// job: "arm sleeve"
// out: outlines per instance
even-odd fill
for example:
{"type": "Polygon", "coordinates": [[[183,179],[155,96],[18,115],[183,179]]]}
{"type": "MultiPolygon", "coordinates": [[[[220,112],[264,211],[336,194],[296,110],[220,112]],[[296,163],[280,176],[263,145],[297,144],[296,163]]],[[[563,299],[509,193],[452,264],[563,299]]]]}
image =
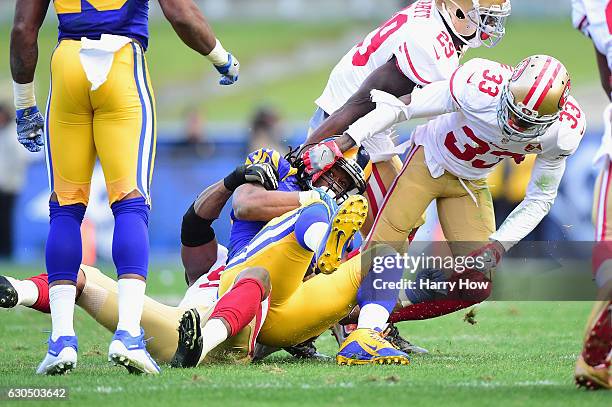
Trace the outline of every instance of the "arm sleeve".
{"type": "Polygon", "coordinates": [[[381,133],[396,124],[414,118],[424,118],[436,116],[456,110],[449,89],[449,81],[440,81],[426,86],[422,89],[415,89],[411,96],[411,101],[409,105],[405,105],[403,101],[388,93],[377,90],[371,91],[371,99],[376,105],[375,109],[352,124],[345,133],[349,135],[355,142],[359,146],[366,140],[374,135],[381,133]]]}
{"type": "Polygon", "coordinates": [[[558,188],[565,170],[566,162],[566,157],[551,159],[538,156],[535,161],[527,191],[526,196],[516,209],[510,214],[495,233],[489,239],[499,241],[507,251],[529,234],[549,212],[557,195],[558,188]]]}

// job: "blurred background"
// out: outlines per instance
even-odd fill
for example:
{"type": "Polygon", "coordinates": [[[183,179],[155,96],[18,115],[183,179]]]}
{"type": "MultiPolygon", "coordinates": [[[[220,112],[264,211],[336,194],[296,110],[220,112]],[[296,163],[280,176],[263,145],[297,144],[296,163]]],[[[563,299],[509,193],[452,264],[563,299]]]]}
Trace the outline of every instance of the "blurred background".
{"type": "MultiPolygon", "coordinates": [[[[330,70],[351,47],[410,1],[388,0],[210,0],[198,2],[226,48],[239,57],[242,68],[237,86],[223,87],[217,85],[218,78],[208,61],[183,45],[163,17],[156,2],[152,1],[151,36],[148,60],[156,95],[159,124],[157,158],[152,189],[153,205],[150,227],[153,265],[179,270],[180,221],[185,210],[201,190],[224,176],[243,161],[248,152],[261,146],[274,147],[286,152],[289,145],[296,146],[305,138],[308,120],[315,109],[314,101],[325,87],[330,70]]],[[[484,57],[514,65],[529,54],[548,53],[564,62],[572,75],[573,94],[583,106],[589,119],[588,133],[577,154],[571,158],[560,195],[551,214],[532,237],[538,240],[591,240],[593,233],[590,216],[595,171],[590,164],[602,132],[602,112],[608,102],[599,84],[592,44],[571,26],[570,0],[513,0],[513,12],[504,41],[496,49],[470,51],[465,58],[484,57]]],[[[30,154],[10,140],[15,137],[8,51],[14,1],[2,0],[0,4],[0,103],[6,107],[0,109],[0,255],[6,267],[44,268],[44,248],[48,227],[48,203],[47,175],[43,154],[30,154]]],[[[86,263],[109,261],[113,222],[106,198],[101,170],[96,168],[90,204],[84,226],[86,263]]],[[[498,217],[502,220],[522,198],[531,168],[525,165],[520,169],[502,165],[492,179],[498,217]]],[[[48,62],[56,40],[56,19],[51,9],[41,33],[39,64],[36,79],[38,104],[44,105],[49,83],[48,62]]],[[[229,227],[226,208],[222,217],[214,225],[221,242],[227,242],[229,227]]],[[[421,233],[423,239],[439,237],[434,215],[421,233]]],[[[402,140],[409,138],[411,124],[400,131],[402,140]]]]}

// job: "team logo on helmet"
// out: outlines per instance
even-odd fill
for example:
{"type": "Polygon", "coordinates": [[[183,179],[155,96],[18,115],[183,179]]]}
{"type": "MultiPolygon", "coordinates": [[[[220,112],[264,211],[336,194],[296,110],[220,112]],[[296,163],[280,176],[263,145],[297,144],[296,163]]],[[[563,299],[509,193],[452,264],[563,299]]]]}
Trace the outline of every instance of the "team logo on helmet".
{"type": "Polygon", "coordinates": [[[511,80],[511,81],[515,81],[519,79],[525,71],[531,60],[531,58],[526,58],[528,59],[523,60],[514,70],[511,80]]]}
{"type": "Polygon", "coordinates": [[[559,106],[558,104],[559,109],[563,109],[569,97],[570,92],[571,88],[571,80],[568,80],[568,81],[565,88],[559,101],[559,106]]]}

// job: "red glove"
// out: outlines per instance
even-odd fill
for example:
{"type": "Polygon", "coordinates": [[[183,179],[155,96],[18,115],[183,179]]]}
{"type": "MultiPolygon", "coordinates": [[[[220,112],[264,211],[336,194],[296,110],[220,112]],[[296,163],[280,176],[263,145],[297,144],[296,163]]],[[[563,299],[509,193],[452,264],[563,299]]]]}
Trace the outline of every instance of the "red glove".
{"type": "Polygon", "coordinates": [[[324,172],[330,169],[336,162],[339,158],[343,157],[343,155],[336,143],[332,140],[328,141],[322,142],[311,148],[304,153],[302,157],[304,163],[306,167],[306,172],[311,175],[318,172],[324,172]]]}
{"type": "Polygon", "coordinates": [[[501,243],[497,241],[493,241],[477,249],[467,256],[475,259],[480,258],[483,264],[483,267],[476,267],[477,271],[486,272],[496,267],[500,261],[505,252],[505,249],[501,243]]]}

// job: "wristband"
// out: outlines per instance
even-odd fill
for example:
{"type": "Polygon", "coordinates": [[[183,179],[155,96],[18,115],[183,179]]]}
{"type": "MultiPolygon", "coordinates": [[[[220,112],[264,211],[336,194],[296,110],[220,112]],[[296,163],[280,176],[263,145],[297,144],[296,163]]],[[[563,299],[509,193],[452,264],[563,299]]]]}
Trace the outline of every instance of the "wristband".
{"type": "Polygon", "coordinates": [[[34,83],[32,82],[25,84],[21,84],[13,81],[14,99],[14,105],[17,110],[23,109],[35,106],[36,104],[34,85],[34,83]]]}
{"type": "Polygon", "coordinates": [[[216,44],[213,49],[206,57],[212,64],[218,66],[222,66],[227,64],[229,60],[229,54],[223,47],[220,41],[216,38],[216,44]]]}
{"type": "Polygon", "coordinates": [[[310,190],[311,191],[303,191],[299,192],[299,202],[301,206],[303,206],[310,203],[314,201],[320,200],[320,196],[318,192],[310,190]]]}
{"type": "Polygon", "coordinates": [[[236,190],[240,186],[245,183],[245,174],[246,164],[241,166],[237,167],[234,171],[224,178],[223,182],[226,189],[232,192],[236,190]]]}

